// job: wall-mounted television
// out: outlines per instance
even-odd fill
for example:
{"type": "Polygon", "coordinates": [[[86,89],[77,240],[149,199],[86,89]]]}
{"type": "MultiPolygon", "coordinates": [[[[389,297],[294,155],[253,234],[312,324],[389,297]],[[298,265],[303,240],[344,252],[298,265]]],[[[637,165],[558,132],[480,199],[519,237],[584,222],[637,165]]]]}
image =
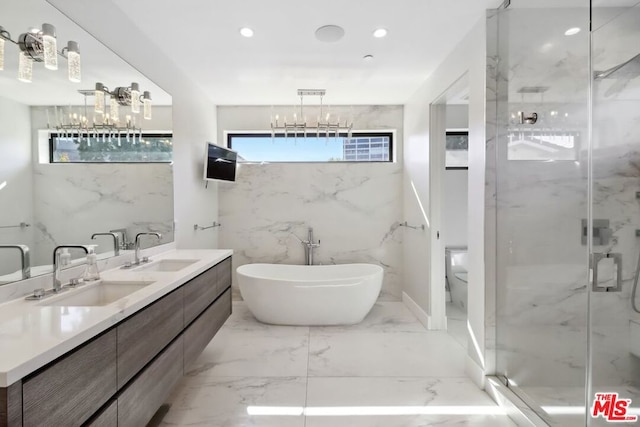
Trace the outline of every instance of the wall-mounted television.
{"type": "Polygon", "coordinates": [[[236,177],[237,154],[235,151],[207,142],[206,147],[204,175],[204,180],[225,181],[235,181],[236,177]]]}

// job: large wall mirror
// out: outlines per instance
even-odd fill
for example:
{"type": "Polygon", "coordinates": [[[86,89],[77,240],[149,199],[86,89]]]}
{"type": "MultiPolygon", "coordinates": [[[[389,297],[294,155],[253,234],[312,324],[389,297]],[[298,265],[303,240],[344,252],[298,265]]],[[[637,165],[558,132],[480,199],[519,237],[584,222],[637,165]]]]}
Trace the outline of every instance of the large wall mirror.
{"type": "MultiPolygon", "coordinates": [[[[131,250],[134,237],[139,232],[153,231],[162,233],[161,241],[150,238],[144,239],[144,247],[173,241],[173,182],[171,156],[171,97],[44,0],[5,0],[0,3],[0,24],[10,39],[4,42],[4,65],[0,71],[0,285],[24,278],[21,251],[11,245],[23,245],[29,248],[31,277],[51,272],[53,247],[63,244],[94,244],[99,258],[113,256],[115,250],[112,237],[100,235],[92,239],[92,234],[119,230],[120,239],[125,232],[128,244],[121,244],[121,250],[131,250]],[[31,83],[18,80],[21,48],[12,42],[33,28],[43,30],[43,22],[55,26],[57,50],[67,56],[58,55],[58,70],[48,70],[43,62],[32,62],[31,83]],[[69,78],[67,43],[70,39],[78,43],[81,60],[81,82],[72,82],[69,78]],[[121,87],[121,97],[131,96],[132,82],[138,83],[141,97],[139,113],[131,112],[125,98],[117,107],[110,104],[110,93],[121,87]],[[104,112],[95,113],[95,83],[103,83],[106,92],[104,112]],[[151,118],[144,119],[145,90],[149,92],[152,101],[151,118]],[[111,108],[119,109],[118,119],[105,119],[111,108]]],[[[83,254],[70,252],[71,260],[83,258],[83,254]]]]}

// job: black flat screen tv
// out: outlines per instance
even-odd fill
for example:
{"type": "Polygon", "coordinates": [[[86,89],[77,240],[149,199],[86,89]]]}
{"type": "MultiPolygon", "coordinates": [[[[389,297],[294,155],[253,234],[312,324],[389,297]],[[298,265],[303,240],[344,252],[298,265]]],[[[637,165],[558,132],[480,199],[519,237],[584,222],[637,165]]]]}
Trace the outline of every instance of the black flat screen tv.
{"type": "Polygon", "coordinates": [[[235,151],[210,143],[206,143],[206,152],[204,174],[204,179],[207,180],[232,182],[236,180],[237,153],[235,151]]]}

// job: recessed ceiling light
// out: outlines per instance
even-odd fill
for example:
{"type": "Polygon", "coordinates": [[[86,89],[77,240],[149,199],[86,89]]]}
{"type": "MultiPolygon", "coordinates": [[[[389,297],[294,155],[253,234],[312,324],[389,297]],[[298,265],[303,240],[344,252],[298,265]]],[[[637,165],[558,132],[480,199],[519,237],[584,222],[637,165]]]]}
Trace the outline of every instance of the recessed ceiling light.
{"type": "Polygon", "coordinates": [[[246,27],[240,29],[240,34],[245,37],[249,38],[253,36],[254,35],[254,31],[250,28],[246,27]]]}
{"type": "Polygon", "coordinates": [[[316,30],[315,35],[318,40],[323,42],[330,43],[336,42],[340,40],[344,37],[345,32],[343,28],[339,26],[335,25],[327,25],[321,27],[316,30]]]}
{"type": "Polygon", "coordinates": [[[366,54],[363,58],[364,61],[369,62],[373,60],[374,58],[374,56],[369,54],[367,56],[366,54]]]}
{"type": "Polygon", "coordinates": [[[387,30],[383,28],[378,28],[380,29],[376,29],[373,33],[373,36],[377,38],[381,38],[385,37],[388,33],[388,31],[387,30]]]}
{"type": "Polygon", "coordinates": [[[581,28],[577,27],[573,27],[564,32],[566,36],[571,36],[577,34],[581,31],[581,28]]]}

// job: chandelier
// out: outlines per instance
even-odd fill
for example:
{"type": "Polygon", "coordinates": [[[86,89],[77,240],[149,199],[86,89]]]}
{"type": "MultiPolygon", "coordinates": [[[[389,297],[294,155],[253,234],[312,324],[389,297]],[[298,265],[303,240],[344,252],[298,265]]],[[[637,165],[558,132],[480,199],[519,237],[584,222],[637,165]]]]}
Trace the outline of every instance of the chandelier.
{"type": "Polygon", "coordinates": [[[353,125],[353,121],[346,117],[343,122],[339,115],[324,110],[323,99],[326,93],[326,89],[298,89],[297,93],[300,98],[299,112],[295,112],[289,118],[285,115],[281,122],[279,114],[271,115],[271,128],[272,138],[277,133],[284,133],[285,138],[291,133],[295,138],[301,135],[306,138],[309,133],[319,137],[323,134],[328,138],[332,133],[336,138],[342,133],[346,133],[350,139],[353,125]],[[304,99],[305,96],[316,96],[320,98],[319,111],[314,120],[309,121],[304,109],[305,108],[304,99]]]}
{"type": "Polygon", "coordinates": [[[58,70],[58,56],[64,57],[67,61],[68,77],[71,82],[81,82],[81,67],[79,47],[77,42],[73,41],[68,41],[67,46],[60,51],[57,50],[57,45],[56,30],[53,25],[45,23],[40,30],[35,28],[28,32],[20,35],[17,40],[13,40],[9,32],[0,25],[0,70],[4,70],[5,41],[8,41],[18,46],[20,51],[19,55],[18,80],[28,83],[32,81],[33,71],[33,62],[43,62],[45,67],[50,70],[58,70]]]}
{"type": "Polygon", "coordinates": [[[47,110],[47,125],[49,129],[54,129],[60,133],[62,137],[74,137],[81,141],[85,138],[89,146],[92,139],[104,142],[116,140],[119,147],[124,137],[126,142],[134,144],[142,140],[142,129],[139,124],[137,118],[140,112],[140,103],[143,107],[143,118],[149,121],[152,117],[150,91],[145,91],[141,96],[138,83],[133,83],[128,87],[116,87],[112,92],[101,83],[96,83],[95,89],[77,91],[84,96],[84,107],[78,108],[75,112],[70,106],[65,113],[65,107],[53,107],[53,124],[49,110],[47,110]],[[122,119],[119,106],[129,106],[132,114],[125,114],[122,119]],[[90,109],[87,97],[94,96],[91,120],[89,117],[90,109]],[[106,95],[109,95],[109,110],[106,109],[106,95]]]}

